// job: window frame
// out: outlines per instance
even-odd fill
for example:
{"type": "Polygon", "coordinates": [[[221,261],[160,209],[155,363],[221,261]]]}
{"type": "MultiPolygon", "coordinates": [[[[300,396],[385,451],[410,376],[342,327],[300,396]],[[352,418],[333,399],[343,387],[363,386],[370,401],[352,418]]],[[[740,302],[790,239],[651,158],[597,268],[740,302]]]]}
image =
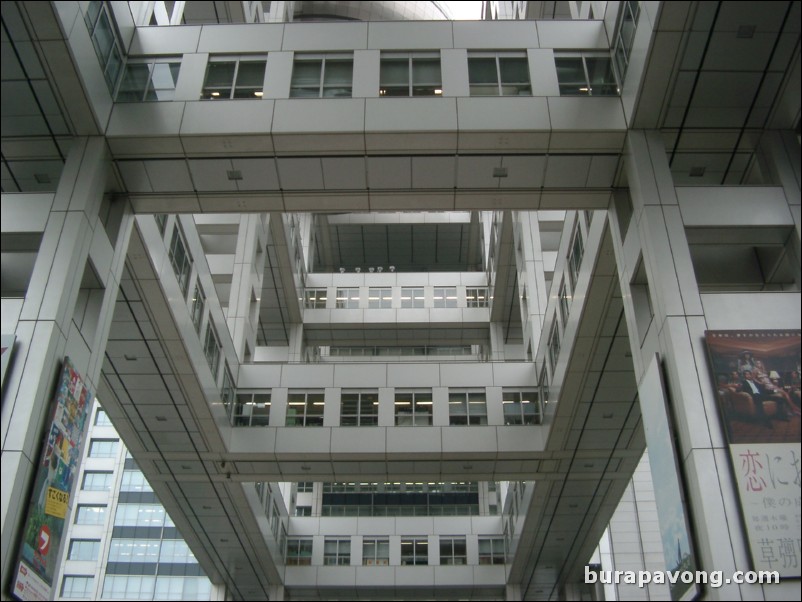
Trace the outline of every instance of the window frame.
{"type": "Polygon", "coordinates": [[[313,539],[310,537],[287,537],[284,550],[285,566],[312,566],[313,544],[313,539]]]}
{"type": "Polygon", "coordinates": [[[338,287],[336,290],[335,307],[338,309],[358,309],[360,304],[360,289],[357,287],[338,287]]]}
{"type": "Polygon", "coordinates": [[[416,308],[421,309],[425,307],[425,288],[421,286],[422,287],[401,287],[401,309],[414,309],[416,308]]]}
{"type": "Polygon", "coordinates": [[[351,562],[351,538],[344,536],[340,537],[334,536],[328,536],[324,538],[324,560],[323,564],[327,566],[348,566],[351,562]]]}
{"type": "Polygon", "coordinates": [[[395,426],[432,426],[433,422],[433,395],[432,390],[408,389],[395,390],[394,403],[394,408],[395,426]],[[399,413],[399,406],[410,405],[410,412],[399,413]],[[405,396],[411,396],[409,401],[402,398],[405,396]],[[402,397],[401,401],[398,397],[402,397]],[[408,423],[406,419],[410,419],[408,423]]]}
{"type": "Polygon", "coordinates": [[[264,82],[266,70],[266,54],[255,54],[253,55],[214,55],[209,57],[206,68],[200,96],[200,100],[260,100],[264,94],[264,82]],[[227,63],[234,65],[229,86],[207,84],[212,66],[227,63]],[[242,64],[259,64],[263,65],[261,70],[262,74],[262,82],[259,86],[242,84],[238,81],[242,72],[242,64]],[[251,95],[237,95],[251,92],[251,95]]]}
{"type": "Polygon", "coordinates": [[[391,287],[369,287],[368,294],[368,309],[392,309],[393,291],[391,287]]]}
{"type": "Polygon", "coordinates": [[[466,290],[466,302],[468,308],[489,308],[489,291],[488,287],[468,287],[466,290]]]}
{"type": "Polygon", "coordinates": [[[331,53],[317,54],[295,53],[293,60],[293,69],[291,79],[289,97],[294,99],[303,98],[351,98],[353,93],[353,53],[331,53]],[[335,84],[327,83],[327,63],[350,63],[350,78],[347,84],[335,84]],[[296,68],[299,63],[313,63],[319,62],[317,85],[299,83],[296,79],[296,68]],[[338,88],[344,91],[347,87],[348,94],[336,94],[330,95],[326,92],[338,88]],[[308,94],[296,93],[297,90],[316,90],[316,94],[308,94]]]}
{"type": "Polygon", "coordinates": [[[236,399],[232,416],[232,425],[236,427],[263,427],[270,426],[270,414],[272,407],[272,391],[266,391],[243,392],[237,391],[236,399]]]}
{"type": "Polygon", "coordinates": [[[95,417],[93,424],[95,426],[113,426],[107,412],[102,408],[98,408],[96,412],[95,417]]]}
{"type": "Polygon", "coordinates": [[[402,536],[400,543],[400,564],[403,566],[423,566],[429,564],[428,538],[419,536],[402,536]],[[407,551],[405,554],[405,546],[407,546],[407,551]]]}
{"type": "Polygon", "coordinates": [[[197,334],[200,335],[205,310],[206,298],[203,288],[198,279],[196,279],[194,292],[191,303],[190,314],[191,319],[197,334]]]}
{"type": "Polygon", "coordinates": [[[91,438],[89,444],[87,455],[88,458],[100,458],[107,459],[116,457],[118,453],[119,438],[91,438]],[[105,448],[107,444],[109,448],[105,448]],[[94,446],[98,446],[97,450],[94,446]],[[97,452],[102,451],[102,453],[97,452]]]}
{"type": "Polygon", "coordinates": [[[94,575],[75,575],[65,574],[62,579],[61,596],[62,598],[90,599],[94,588],[94,575]],[[78,579],[83,580],[84,588],[79,592],[75,592],[73,585],[78,579]],[[70,584],[69,591],[68,590],[68,583],[70,584]]]}
{"type": "Polygon", "coordinates": [[[213,322],[210,320],[207,324],[206,332],[204,338],[203,351],[214,380],[216,382],[220,366],[221,346],[213,322]]]}
{"type": "Polygon", "coordinates": [[[390,563],[390,541],[388,537],[363,537],[362,552],[363,550],[363,566],[388,566],[390,563]],[[373,549],[367,554],[366,552],[369,548],[373,549]]]}
{"type": "Polygon", "coordinates": [[[70,541],[67,554],[67,560],[80,561],[97,561],[99,556],[101,541],[100,539],[84,538],[71,538],[70,541]]]}
{"type": "Polygon", "coordinates": [[[182,56],[175,57],[129,57],[122,70],[122,75],[116,89],[115,102],[127,103],[138,102],[165,102],[174,100],[175,93],[182,63],[182,56]],[[143,65],[148,66],[148,74],[143,88],[139,90],[132,88],[128,90],[123,90],[130,68],[143,65]],[[153,84],[154,78],[158,66],[166,65],[173,82],[172,88],[166,87],[155,88],[153,84]],[[151,94],[158,96],[160,91],[171,91],[167,98],[148,98],[151,94]],[[127,93],[133,94],[139,91],[139,98],[121,98],[121,94],[127,93]]]}
{"type": "Polygon", "coordinates": [[[470,96],[475,97],[514,97],[519,96],[532,97],[531,75],[526,51],[511,52],[468,52],[468,68],[470,96]],[[480,89],[490,90],[491,82],[477,82],[471,81],[471,61],[486,61],[490,59],[494,59],[495,75],[495,93],[479,93],[480,89]],[[509,61],[523,62],[528,81],[504,81],[505,71],[502,65],[502,61],[505,63],[509,61]],[[504,93],[509,86],[517,89],[517,93],[504,93]]]}
{"type": "Polygon", "coordinates": [[[602,53],[555,53],[555,68],[557,76],[560,96],[589,97],[595,96],[614,97],[620,96],[620,87],[616,75],[613,58],[608,54],[602,53]],[[593,61],[607,61],[607,72],[612,79],[594,83],[592,74],[596,72],[588,67],[588,60],[593,61]],[[564,61],[577,61],[581,63],[583,79],[561,79],[560,74],[565,72],[568,67],[572,72],[576,72],[576,67],[569,67],[564,61]],[[594,85],[598,87],[594,94],[594,85]],[[614,93],[609,92],[614,88],[614,93]]]}
{"type": "Polygon", "coordinates": [[[326,309],[328,294],[327,288],[306,288],[304,291],[304,309],[326,309]]]}
{"type": "Polygon", "coordinates": [[[81,491],[111,491],[113,483],[113,471],[95,470],[85,470],[81,482],[81,491]],[[95,487],[87,488],[87,479],[90,475],[94,478],[90,479],[93,481],[95,476],[104,474],[108,481],[107,486],[101,487],[95,487]]]}
{"type": "Polygon", "coordinates": [[[525,426],[538,425],[542,423],[542,410],[539,392],[537,388],[526,388],[520,389],[502,388],[502,412],[505,426],[517,426],[521,425],[525,426]],[[534,412],[526,412],[526,404],[534,404],[534,412]],[[507,407],[515,408],[516,412],[507,411],[507,407]],[[528,396],[530,400],[524,400],[524,395],[528,396]],[[509,420],[514,417],[514,421],[509,420]]]}
{"type": "Polygon", "coordinates": [[[186,241],[177,223],[174,228],[168,252],[169,259],[184,299],[187,297],[192,270],[193,258],[187,247],[186,241]]]}
{"type": "Polygon", "coordinates": [[[457,308],[459,301],[457,286],[439,286],[433,288],[433,308],[457,308]]]}
{"type": "Polygon", "coordinates": [[[340,426],[347,427],[355,427],[378,426],[379,410],[379,395],[378,390],[342,390],[340,400],[340,426]],[[355,411],[346,412],[346,403],[345,396],[357,396],[355,411]]]}
{"type": "Polygon", "coordinates": [[[74,524],[78,525],[97,526],[105,524],[106,516],[106,512],[109,507],[105,504],[78,504],[76,510],[74,524]],[[90,509],[98,509],[98,512],[92,512],[83,516],[92,516],[97,518],[97,520],[90,522],[82,520],[82,510],[87,510],[90,509]]]}
{"type": "Polygon", "coordinates": [[[287,398],[287,409],[285,422],[285,426],[310,427],[322,427],[324,418],[325,394],[324,390],[289,390],[287,398]],[[303,411],[299,413],[290,414],[290,407],[302,405],[298,396],[303,396],[303,411]],[[315,408],[320,407],[319,411],[315,408]],[[315,411],[310,412],[310,409],[315,411]]]}
{"type": "Polygon", "coordinates": [[[449,426],[462,426],[487,425],[487,402],[485,389],[478,390],[453,391],[449,390],[449,426]],[[464,412],[454,412],[458,405],[464,409],[464,412]]]}
{"type": "Polygon", "coordinates": [[[463,565],[467,564],[467,548],[466,537],[462,536],[441,536],[439,539],[440,565],[463,565]]]}
{"type": "Polygon", "coordinates": [[[578,281],[581,265],[584,255],[584,242],[581,229],[577,222],[570,244],[568,258],[568,266],[571,288],[572,292],[576,290],[576,284],[578,281]]]}
{"type": "Polygon", "coordinates": [[[442,62],[439,50],[430,52],[382,52],[380,57],[379,92],[379,97],[395,98],[412,97],[442,97],[443,93],[442,74],[442,62]],[[401,63],[405,60],[407,67],[406,83],[388,81],[389,70],[386,66],[392,63],[401,63]],[[421,75],[423,63],[437,59],[438,77],[437,81],[418,81],[421,75]]]}
{"type": "Polygon", "coordinates": [[[484,536],[478,537],[478,561],[479,565],[491,565],[506,564],[506,546],[504,537],[484,536]]]}

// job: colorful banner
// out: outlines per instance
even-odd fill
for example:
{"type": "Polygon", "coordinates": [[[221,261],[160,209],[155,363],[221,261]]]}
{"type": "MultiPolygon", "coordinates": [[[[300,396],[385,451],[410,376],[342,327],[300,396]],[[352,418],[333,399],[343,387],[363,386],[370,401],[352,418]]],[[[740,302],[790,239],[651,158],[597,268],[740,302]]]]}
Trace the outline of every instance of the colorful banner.
{"type": "Polygon", "coordinates": [[[729,443],[732,468],[735,474],[743,519],[748,538],[754,570],[778,571],[782,578],[800,577],[802,561],[799,535],[802,524],[799,513],[802,502],[800,479],[800,464],[802,460],[802,446],[800,442],[800,357],[802,333],[795,331],[707,331],[706,338],[719,408],[729,443]]]}
{"type": "Polygon", "coordinates": [[[84,386],[82,378],[72,365],[69,358],[65,358],[63,371],[59,382],[47,436],[44,442],[26,522],[24,528],[16,581],[12,592],[19,600],[41,600],[52,599],[51,591],[59,557],[66,517],[74,478],[78,471],[87,418],[92,405],[93,393],[84,386]]]}

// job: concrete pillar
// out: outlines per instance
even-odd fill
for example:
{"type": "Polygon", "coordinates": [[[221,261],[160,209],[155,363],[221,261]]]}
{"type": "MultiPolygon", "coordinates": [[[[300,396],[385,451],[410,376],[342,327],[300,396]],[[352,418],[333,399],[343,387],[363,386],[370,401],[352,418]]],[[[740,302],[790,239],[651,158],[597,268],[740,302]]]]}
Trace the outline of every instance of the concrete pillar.
{"type": "MultiPolygon", "coordinates": [[[[75,138],[67,158],[46,221],[29,284],[24,299],[2,299],[2,333],[16,335],[14,359],[6,378],[2,411],[2,580],[7,584],[16,566],[20,530],[28,508],[27,493],[38,462],[44,424],[50,413],[55,382],[65,357],[69,356],[89,387],[96,392],[131,230],[132,216],[126,201],[103,199],[109,164],[104,140],[100,138],[75,138]]],[[[27,212],[23,205],[21,219],[27,212]]]]}
{"type": "Polygon", "coordinates": [[[245,214],[240,217],[239,231],[235,253],[233,274],[228,306],[227,321],[234,345],[240,361],[248,361],[252,356],[256,346],[256,334],[258,330],[259,316],[264,275],[266,232],[260,214],[245,214]]]}

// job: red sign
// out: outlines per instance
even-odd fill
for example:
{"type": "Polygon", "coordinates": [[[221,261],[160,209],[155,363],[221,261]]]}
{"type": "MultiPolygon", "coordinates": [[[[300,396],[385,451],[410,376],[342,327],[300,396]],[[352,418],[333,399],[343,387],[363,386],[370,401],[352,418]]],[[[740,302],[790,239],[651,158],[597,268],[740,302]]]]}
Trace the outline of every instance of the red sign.
{"type": "Polygon", "coordinates": [[[45,556],[48,554],[50,545],[50,528],[46,525],[42,525],[42,526],[39,532],[38,541],[38,551],[41,555],[45,556]]]}

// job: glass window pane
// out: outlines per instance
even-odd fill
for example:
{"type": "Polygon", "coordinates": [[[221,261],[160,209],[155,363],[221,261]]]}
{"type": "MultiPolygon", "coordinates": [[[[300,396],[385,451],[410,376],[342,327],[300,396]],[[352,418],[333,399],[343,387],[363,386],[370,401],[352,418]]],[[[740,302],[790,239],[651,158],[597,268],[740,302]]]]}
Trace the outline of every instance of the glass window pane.
{"type": "Polygon", "coordinates": [[[328,60],[325,66],[325,77],[324,81],[325,85],[344,85],[351,86],[353,73],[352,60],[328,60]]]}
{"type": "Polygon", "coordinates": [[[499,59],[502,83],[512,83],[529,82],[528,60],[524,57],[507,58],[501,57],[499,59]]]}
{"type": "Polygon", "coordinates": [[[495,58],[490,57],[486,58],[469,58],[468,64],[469,70],[469,80],[471,85],[476,84],[497,84],[496,62],[495,58]]]}
{"type": "Polygon", "coordinates": [[[380,76],[381,86],[390,85],[407,85],[409,81],[409,64],[407,59],[381,59],[380,76]]]}
{"type": "Polygon", "coordinates": [[[555,58],[558,80],[561,83],[586,83],[586,80],[581,57],[560,57],[555,58]]]}
{"type": "Polygon", "coordinates": [[[233,81],[234,74],[236,63],[232,62],[215,62],[209,63],[206,76],[205,87],[230,87],[233,81]]]}
{"type": "Polygon", "coordinates": [[[431,58],[433,59],[413,59],[413,84],[435,84],[440,85],[441,80],[440,73],[440,63],[439,59],[431,58]]]}
{"type": "Polygon", "coordinates": [[[616,82],[613,73],[611,60],[607,57],[586,57],[586,63],[591,84],[597,84],[602,83],[607,84],[616,82]]]}
{"type": "Polygon", "coordinates": [[[322,60],[304,60],[302,61],[296,61],[293,67],[293,71],[291,85],[292,87],[301,86],[311,86],[318,87],[320,83],[320,77],[322,65],[322,60]]]}
{"type": "Polygon", "coordinates": [[[139,101],[143,99],[145,90],[147,86],[150,72],[150,65],[146,64],[129,64],[126,68],[124,76],[121,83],[117,97],[117,101],[139,101]]]}

